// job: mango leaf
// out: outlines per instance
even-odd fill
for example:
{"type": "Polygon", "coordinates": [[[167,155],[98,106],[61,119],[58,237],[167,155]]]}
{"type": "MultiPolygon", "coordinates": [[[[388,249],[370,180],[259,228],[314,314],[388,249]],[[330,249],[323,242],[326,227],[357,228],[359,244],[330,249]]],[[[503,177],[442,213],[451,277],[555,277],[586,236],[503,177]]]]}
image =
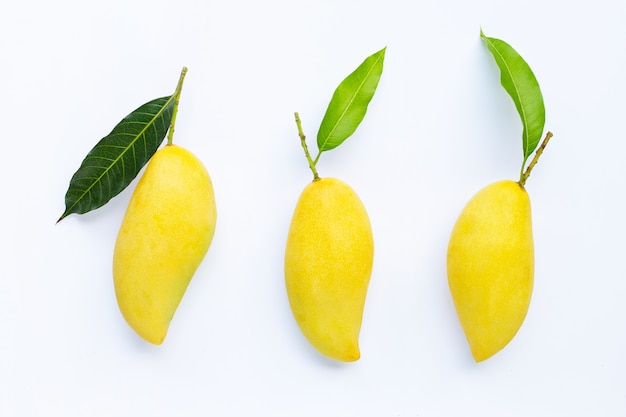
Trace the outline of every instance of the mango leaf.
{"type": "Polygon", "coordinates": [[[342,81],[334,92],[319,129],[317,137],[318,148],[320,153],[337,147],[352,135],[365,116],[368,105],[373,97],[382,74],[384,57],[386,51],[386,47],[366,58],[359,67],[342,81]]]}
{"type": "Polygon", "coordinates": [[[523,127],[523,135],[522,133],[524,160],[523,165],[536,148],[542,136],[545,122],[545,109],[542,94],[536,77],[527,63],[510,45],[503,41],[495,38],[486,37],[481,29],[480,36],[485,42],[488,49],[492,54],[501,72],[501,84],[513,100],[521,119],[523,127]]]}
{"type": "Polygon", "coordinates": [[[101,139],[85,157],[81,165],[71,179],[65,198],[66,209],[58,221],[73,213],[82,214],[103,206],[107,202],[126,188],[156,151],[165,137],[169,128],[172,117],[175,100],[175,95],[156,99],[141,106],[122,119],[107,136],[101,139]]]}

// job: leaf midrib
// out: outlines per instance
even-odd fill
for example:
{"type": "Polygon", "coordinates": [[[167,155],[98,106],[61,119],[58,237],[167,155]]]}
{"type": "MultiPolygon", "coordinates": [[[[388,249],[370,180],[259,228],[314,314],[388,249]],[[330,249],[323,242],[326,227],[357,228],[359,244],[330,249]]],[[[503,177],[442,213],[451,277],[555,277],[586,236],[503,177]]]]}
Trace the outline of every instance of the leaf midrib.
{"type": "MultiPolygon", "coordinates": [[[[165,110],[174,98],[173,94],[166,101],[158,112],[154,114],[150,121],[147,123],[139,133],[135,135],[135,139],[130,142],[128,146],[124,147],[111,145],[112,147],[125,148],[102,173],[93,182],[75,201],[71,206],[66,209],[66,213],[70,213],[85,197],[94,187],[102,181],[105,176],[119,161],[130,149],[134,147],[135,143],[144,135],[146,130],[151,126],[152,126],[156,119],[162,115],[165,110]]],[[[123,135],[132,135],[128,133],[120,133],[123,135]]],[[[150,114],[149,112],[144,114],[150,114]]]]}
{"type": "Polygon", "coordinates": [[[379,56],[370,68],[363,80],[359,85],[352,97],[349,101],[347,105],[344,110],[339,117],[320,148],[320,153],[324,149],[329,140],[332,136],[352,104],[371,74],[373,72],[382,56],[379,56]]]}
{"type": "Polygon", "coordinates": [[[522,122],[524,130],[523,131],[524,138],[523,142],[524,148],[524,156],[525,160],[528,156],[529,140],[529,132],[525,106],[520,94],[517,84],[513,76],[513,74],[507,62],[502,54],[495,44],[491,40],[490,38],[486,37],[487,40],[492,47],[497,53],[506,68],[507,72],[515,90],[516,96],[520,104],[520,109],[522,122]]]}

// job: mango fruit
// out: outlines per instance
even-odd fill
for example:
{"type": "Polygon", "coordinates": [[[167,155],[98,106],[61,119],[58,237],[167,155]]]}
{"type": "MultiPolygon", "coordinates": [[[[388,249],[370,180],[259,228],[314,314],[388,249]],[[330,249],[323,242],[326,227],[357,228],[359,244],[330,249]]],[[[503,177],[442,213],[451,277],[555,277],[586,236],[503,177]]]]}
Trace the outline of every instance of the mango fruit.
{"type": "Polygon", "coordinates": [[[533,287],[534,267],[534,254],[530,199],[524,187],[515,181],[504,180],[489,185],[481,190],[470,200],[462,211],[452,231],[447,253],[447,270],[449,287],[459,319],[476,362],[486,360],[504,348],[514,337],[525,319],[529,306],[533,287]]]}
{"type": "Polygon", "coordinates": [[[213,187],[209,174],[199,159],[186,149],[176,145],[167,145],[156,152],[150,160],[131,197],[116,240],[113,259],[113,273],[115,292],[120,311],[131,328],[143,339],[154,344],[161,344],[166,336],[171,320],[193,276],[208,250],[214,234],[216,222],[216,207],[213,187]]]}
{"type": "Polygon", "coordinates": [[[322,178],[315,180],[306,186],[298,200],[289,229],[284,264],[286,289],[292,313],[304,336],[321,354],[338,361],[350,362],[360,359],[359,338],[365,301],[373,265],[374,245],[371,225],[365,207],[353,189],[342,181],[334,178],[322,178]]]}

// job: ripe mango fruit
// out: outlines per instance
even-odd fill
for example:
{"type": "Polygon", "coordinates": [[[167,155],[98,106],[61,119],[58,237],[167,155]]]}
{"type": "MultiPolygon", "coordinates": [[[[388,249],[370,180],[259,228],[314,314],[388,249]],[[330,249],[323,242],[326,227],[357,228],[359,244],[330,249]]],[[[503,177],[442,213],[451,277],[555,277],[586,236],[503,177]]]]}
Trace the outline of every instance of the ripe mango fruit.
{"type": "Polygon", "coordinates": [[[335,360],[348,362],[360,359],[359,337],[366,295],[373,266],[374,247],[372,229],[365,207],[353,189],[342,181],[334,178],[322,178],[313,181],[305,187],[298,200],[289,229],[285,257],[285,281],[290,306],[296,321],[305,337],[320,353],[335,360]]]}
{"type": "Polygon", "coordinates": [[[213,186],[209,174],[199,159],[186,149],[176,145],[167,145],[156,152],[150,160],[131,198],[116,240],[113,261],[113,274],[116,297],[121,313],[132,329],[145,340],[154,344],[161,344],[166,336],[170,322],[194,273],[207,253],[214,234],[216,222],[216,209],[213,186]]]}
{"type": "Polygon", "coordinates": [[[534,254],[530,199],[524,187],[517,182],[505,180],[489,185],[481,190],[470,200],[462,211],[452,231],[447,254],[447,270],[449,286],[457,313],[470,346],[473,357],[478,362],[485,360],[497,353],[511,341],[524,321],[529,307],[533,287],[534,265],[534,254]]]}

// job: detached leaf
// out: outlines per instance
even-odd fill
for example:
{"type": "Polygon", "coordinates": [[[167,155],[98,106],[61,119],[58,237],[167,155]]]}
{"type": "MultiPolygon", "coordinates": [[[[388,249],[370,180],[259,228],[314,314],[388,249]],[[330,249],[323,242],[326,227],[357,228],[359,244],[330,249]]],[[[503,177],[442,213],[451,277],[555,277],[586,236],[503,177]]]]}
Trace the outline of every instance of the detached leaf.
{"type": "Polygon", "coordinates": [[[501,72],[501,83],[513,100],[520,116],[523,126],[523,139],[524,165],[527,159],[536,148],[542,136],[545,122],[545,109],[542,94],[537,80],[531,69],[524,59],[507,43],[498,39],[486,37],[481,29],[480,37],[486,42],[488,50],[492,53],[501,72]]]}
{"type": "Polygon", "coordinates": [[[175,95],[156,99],[141,106],[128,115],[117,124],[109,135],[100,140],[87,155],[79,168],[72,177],[65,198],[66,209],[58,221],[73,213],[82,214],[103,206],[107,202],[126,188],[156,151],[162,142],[169,128],[172,117],[175,99],[175,95]]]}
{"type": "Polygon", "coordinates": [[[317,139],[318,148],[320,153],[337,147],[352,135],[365,116],[369,104],[376,90],[380,78],[382,74],[384,57],[386,51],[386,47],[370,56],[353,72],[340,83],[333,95],[319,129],[317,139]]]}

